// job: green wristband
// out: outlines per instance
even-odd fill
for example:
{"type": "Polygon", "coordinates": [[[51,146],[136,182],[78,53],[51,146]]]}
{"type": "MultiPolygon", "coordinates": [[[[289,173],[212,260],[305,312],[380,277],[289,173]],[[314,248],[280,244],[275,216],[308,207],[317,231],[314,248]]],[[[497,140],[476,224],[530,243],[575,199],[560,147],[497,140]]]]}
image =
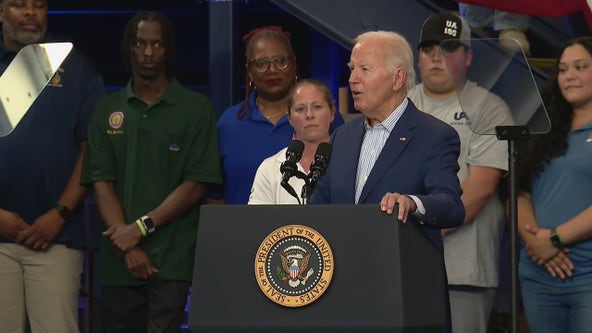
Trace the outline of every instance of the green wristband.
{"type": "Polygon", "coordinates": [[[142,221],[139,219],[138,218],[135,222],[139,229],[143,237],[145,237],[147,236],[147,232],[142,221]]]}

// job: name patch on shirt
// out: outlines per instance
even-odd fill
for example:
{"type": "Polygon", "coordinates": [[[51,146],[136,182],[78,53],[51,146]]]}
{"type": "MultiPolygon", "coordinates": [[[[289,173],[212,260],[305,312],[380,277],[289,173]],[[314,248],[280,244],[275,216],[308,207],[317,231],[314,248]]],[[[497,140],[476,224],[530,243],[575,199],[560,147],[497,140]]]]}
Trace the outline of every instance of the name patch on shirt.
{"type": "Polygon", "coordinates": [[[169,151],[173,152],[177,152],[180,151],[180,146],[177,144],[170,144],[169,147],[169,151]]]}

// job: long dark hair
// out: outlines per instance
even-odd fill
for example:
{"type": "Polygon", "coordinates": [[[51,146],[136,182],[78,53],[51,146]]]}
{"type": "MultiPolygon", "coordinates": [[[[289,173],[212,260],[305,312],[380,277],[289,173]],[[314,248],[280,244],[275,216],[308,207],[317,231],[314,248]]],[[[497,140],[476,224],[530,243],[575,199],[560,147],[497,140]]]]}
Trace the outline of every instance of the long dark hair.
{"type": "Polygon", "coordinates": [[[161,25],[166,56],[166,63],[165,72],[167,77],[171,77],[172,75],[176,57],[176,44],[174,30],[169,19],[161,13],[148,11],[144,11],[136,14],[128,21],[124,32],[121,46],[121,50],[124,63],[131,72],[131,52],[130,48],[134,45],[136,41],[138,25],[142,21],[157,22],[161,25]]]}
{"type": "Polygon", "coordinates": [[[533,177],[537,177],[543,170],[546,165],[555,157],[562,156],[566,153],[568,146],[568,134],[571,129],[573,114],[573,108],[567,101],[562,94],[558,84],[559,60],[563,54],[566,48],[575,45],[582,45],[592,56],[592,37],[584,36],[569,40],[560,50],[558,60],[552,73],[542,90],[542,95],[543,101],[548,111],[551,123],[551,129],[550,133],[531,138],[528,144],[528,151],[520,167],[521,177],[521,190],[530,191],[530,181],[533,177]]]}

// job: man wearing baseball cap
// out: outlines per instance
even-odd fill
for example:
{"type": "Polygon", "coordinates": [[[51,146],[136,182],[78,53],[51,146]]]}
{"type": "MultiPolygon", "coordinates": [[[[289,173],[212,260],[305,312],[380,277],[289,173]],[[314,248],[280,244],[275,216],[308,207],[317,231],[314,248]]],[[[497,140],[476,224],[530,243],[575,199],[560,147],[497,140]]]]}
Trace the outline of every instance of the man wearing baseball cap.
{"type": "Polygon", "coordinates": [[[458,161],[460,168],[458,175],[463,191],[461,198],[466,210],[466,216],[463,224],[457,228],[443,229],[442,233],[451,307],[452,331],[456,333],[485,333],[495,297],[495,289],[498,284],[498,262],[500,238],[504,221],[503,207],[496,192],[502,175],[507,169],[507,146],[492,135],[478,135],[470,129],[484,124],[474,124],[476,120],[498,125],[511,123],[511,116],[507,104],[497,96],[480,87],[474,82],[467,80],[467,71],[473,59],[470,37],[471,33],[468,24],[460,17],[452,13],[439,13],[429,17],[424,23],[420,34],[418,65],[422,82],[409,92],[409,97],[419,109],[436,117],[452,126],[459,134],[461,141],[461,150],[458,161]]]}

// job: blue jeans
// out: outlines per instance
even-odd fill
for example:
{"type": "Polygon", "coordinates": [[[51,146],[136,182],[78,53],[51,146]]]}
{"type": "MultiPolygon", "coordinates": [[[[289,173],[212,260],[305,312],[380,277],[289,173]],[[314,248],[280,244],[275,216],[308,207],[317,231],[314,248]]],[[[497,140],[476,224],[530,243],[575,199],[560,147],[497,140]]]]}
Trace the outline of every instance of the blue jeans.
{"type": "Polygon", "coordinates": [[[530,332],[541,333],[556,333],[560,332],[571,333],[581,333],[592,332],[592,285],[588,285],[573,287],[556,287],[543,284],[527,278],[521,277],[520,279],[524,309],[530,332]]]}
{"type": "Polygon", "coordinates": [[[528,29],[528,24],[529,16],[525,15],[495,10],[490,8],[459,3],[459,10],[462,17],[466,20],[470,27],[493,27],[497,32],[505,29],[516,29],[524,31],[528,29]]]}

